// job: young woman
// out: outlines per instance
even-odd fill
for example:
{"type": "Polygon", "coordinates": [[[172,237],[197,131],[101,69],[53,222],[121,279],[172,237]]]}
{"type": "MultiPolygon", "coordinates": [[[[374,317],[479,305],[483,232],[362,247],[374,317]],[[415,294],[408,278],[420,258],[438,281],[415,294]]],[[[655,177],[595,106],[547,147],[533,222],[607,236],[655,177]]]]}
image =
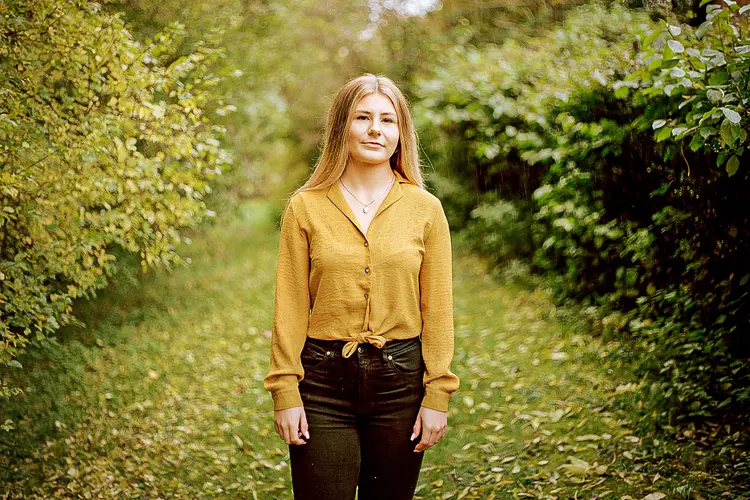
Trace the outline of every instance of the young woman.
{"type": "Polygon", "coordinates": [[[424,189],[413,122],[404,95],[389,78],[367,74],[347,82],[336,94],[329,110],[323,151],[309,180],[291,196],[282,219],[277,274],[270,369],[264,385],[273,394],[275,430],[289,446],[295,500],[353,500],[358,489],[358,500],[412,499],[424,451],[441,440],[446,431],[448,402],[460,381],[449,369],[453,354],[452,279],[450,231],[440,201],[424,189]]]}

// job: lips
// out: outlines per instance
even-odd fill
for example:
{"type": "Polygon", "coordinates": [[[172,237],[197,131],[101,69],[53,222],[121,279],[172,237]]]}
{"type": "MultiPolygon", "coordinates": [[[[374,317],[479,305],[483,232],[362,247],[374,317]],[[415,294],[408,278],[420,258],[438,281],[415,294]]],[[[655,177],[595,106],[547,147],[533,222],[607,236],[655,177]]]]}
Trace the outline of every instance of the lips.
{"type": "Polygon", "coordinates": [[[366,142],[363,144],[374,146],[384,147],[385,146],[381,144],[376,142],[366,142]]]}

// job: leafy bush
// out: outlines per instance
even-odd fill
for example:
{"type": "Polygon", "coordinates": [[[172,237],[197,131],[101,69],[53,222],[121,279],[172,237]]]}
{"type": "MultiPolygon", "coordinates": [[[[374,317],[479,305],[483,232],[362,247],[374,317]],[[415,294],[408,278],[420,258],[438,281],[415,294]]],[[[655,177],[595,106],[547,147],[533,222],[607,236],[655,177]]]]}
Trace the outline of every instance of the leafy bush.
{"type": "Polygon", "coordinates": [[[684,411],[678,417],[719,417],[744,421],[750,413],[750,344],[747,340],[750,266],[746,257],[750,248],[750,210],[747,204],[750,173],[740,165],[747,165],[748,107],[750,100],[750,33],[746,18],[750,6],[740,7],[735,1],[724,1],[725,6],[709,5],[705,22],[696,29],[663,22],[644,39],[639,67],[617,90],[634,86],[633,103],[644,111],[642,116],[633,121],[633,131],[652,133],[663,162],[652,170],[662,179],[663,186],[651,194],[657,202],[648,229],[654,242],[650,252],[629,251],[651,288],[638,299],[638,314],[631,328],[659,350],[650,368],[659,375],[652,389],[665,408],[676,407],[684,411]]]}
{"type": "Polygon", "coordinates": [[[472,210],[471,215],[475,222],[470,227],[469,232],[473,246],[483,253],[493,256],[499,262],[506,263],[513,259],[529,257],[532,251],[530,228],[531,204],[512,203],[503,199],[499,200],[482,202],[472,210]]]}
{"type": "MultiPolygon", "coordinates": [[[[0,5],[0,162],[3,166],[0,177],[0,366],[21,368],[15,357],[31,341],[43,341],[61,326],[74,322],[72,300],[94,296],[116,269],[117,251],[137,252],[144,267],[183,263],[174,248],[183,238],[180,231],[211,215],[203,199],[210,190],[209,183],[231,162],[228,154],[219,147],[223,129],[212,125],[206,114],[215,107],[218,78],[210,69],[223,54],[213,41],[199,42],[191,53],[180,56],[177,51],[185,32],[175,24],[143,45],[133,40],[119,15],[105,14],[97,3],[82,1],[22,0],[0,5]]],[[[3,383],[0,396],[6,397],[15,391],[3,383]]]]}
{"type": "MultiPolygon", "coordinates": [[[[579,299],[597,314],[603,333],[630,339],[639,349],[638,366],[649,376],[651,401],[660,406],[659,422],[677,419],[742,420],[750,414],[750,345],[743,333],[748,329],[748,282],[750,278],[750,216],[748,204],[747,125],[750,94],[750,48],[746,16],[749,9],[728,1],[707,7],[706,21],[696,28],[671,21],[651,22],[645,14],[616,4],[607,9],[596,3],[567,18],[563,26],[533,40],[481,48],[457,49],[422,89],[425,98],[419,113],[424,125],[467,138],[467,161],[450,168],[462,178],[473,179],[478,201],[489,191],[519,206],[533,198],[534,263],[537,269],[551,276],[562,294],[579,299]]],[[[486,206],[475,209],[481,230],[499,231],[486,223],[492,213],[486,206]]],[[[499,254],[490,244],[484,249],[499,254]]]]}

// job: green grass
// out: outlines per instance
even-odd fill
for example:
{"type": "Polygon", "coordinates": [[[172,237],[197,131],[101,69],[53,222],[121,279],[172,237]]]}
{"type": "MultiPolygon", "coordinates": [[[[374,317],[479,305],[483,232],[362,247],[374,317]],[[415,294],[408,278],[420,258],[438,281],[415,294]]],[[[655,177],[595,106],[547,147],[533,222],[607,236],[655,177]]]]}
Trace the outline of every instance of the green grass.
{"type": "MultiPolygon", "coordinates": [[[[287,448],[273,431],[271,399],[261,385],[268,366],[277,238],[274,207],[264,202],[250,202],[192,235],[193,244],[182,249],[193,264],[173,271],[146,274],[124,271],[97,299],[75,306],[86,328],[65,328],[57,345],[35,348],[22,357],[24,394],[0,408],[0,422],[11,417],[17,429],[0,433],[0,498],[89,498],[290,499],[291,495],[287,448]]],[[[453,367],[463,383],[451,403],[448,434],[443,442],[427,452],[418,490],[418,498],[642,498],[657,491],[671,498],[742,498],[737,486],[711,474],[706,464],[716,460],[710,451],[681,447],[677,458],[674,443],[634,434],[636,414],[626,394],[631,377],[626,367],[614,363],[607,354],[617,348],[557,320],[556,310],[542,290],[497,282],[481,259],[459,250],[454,259],[456,350],[453,367]]]]}

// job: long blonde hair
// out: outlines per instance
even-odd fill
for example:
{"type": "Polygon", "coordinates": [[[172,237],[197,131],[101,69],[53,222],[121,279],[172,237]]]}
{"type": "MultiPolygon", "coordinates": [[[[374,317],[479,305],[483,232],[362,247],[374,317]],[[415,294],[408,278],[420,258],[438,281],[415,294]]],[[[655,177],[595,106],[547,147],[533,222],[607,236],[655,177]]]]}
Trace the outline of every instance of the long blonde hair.
{"type": "Polygon", "coordinates": [[[424,189],[424,184],[418,151],[418,140],[413,121],[406,98],[396,84],[387,77],[368,73],[352,79],[342,86],[334,97],[329,109],[325,129],[325,136],[321,154],[316,163],[313,172],[306,182],[292,194],[307,190],[328,188],[340,178],[344,171],[349,158],[348,143],[348,135],[353,115],[359,102],[363,97],[375,93],[381,93],[391,100],[395,108],[399,130],[399,144],[390,159],[391,168],[395,169],[408,181],[424,189]]]}

